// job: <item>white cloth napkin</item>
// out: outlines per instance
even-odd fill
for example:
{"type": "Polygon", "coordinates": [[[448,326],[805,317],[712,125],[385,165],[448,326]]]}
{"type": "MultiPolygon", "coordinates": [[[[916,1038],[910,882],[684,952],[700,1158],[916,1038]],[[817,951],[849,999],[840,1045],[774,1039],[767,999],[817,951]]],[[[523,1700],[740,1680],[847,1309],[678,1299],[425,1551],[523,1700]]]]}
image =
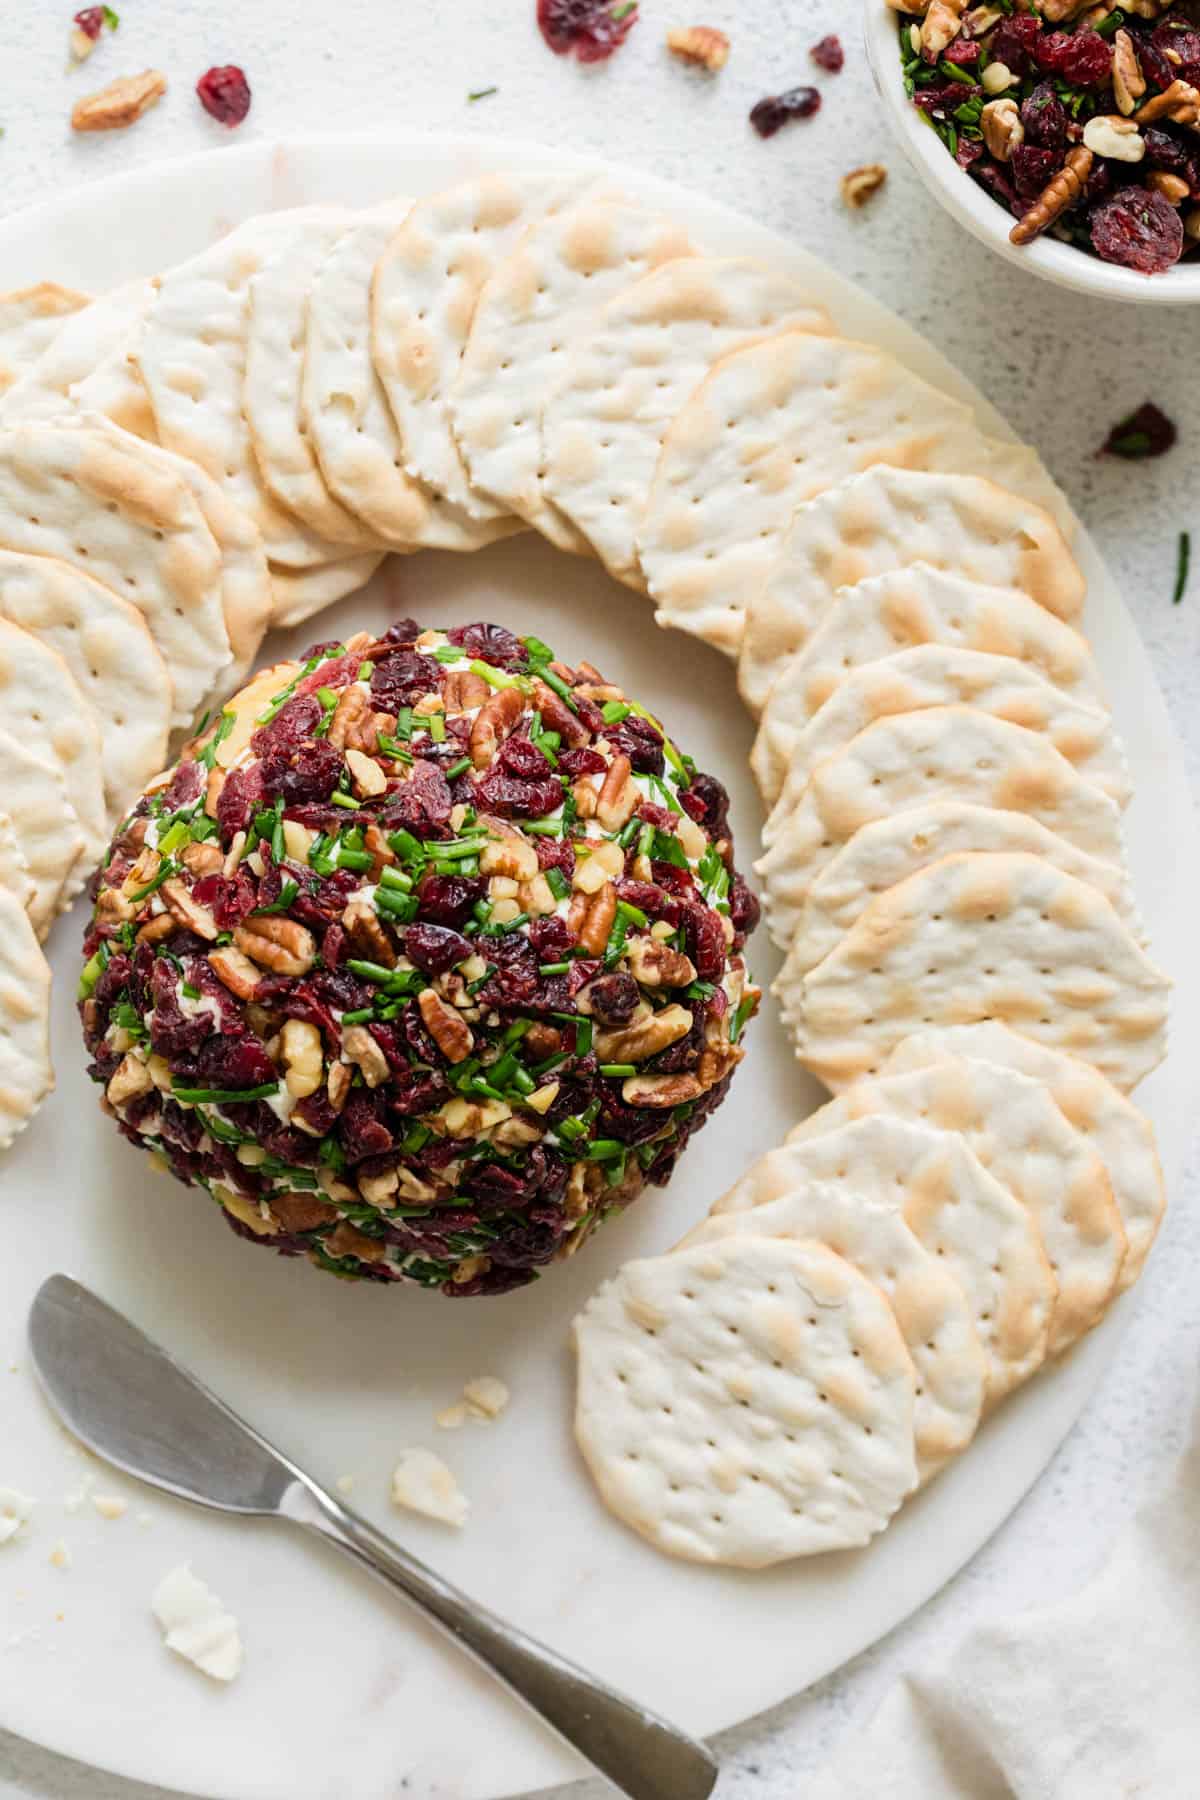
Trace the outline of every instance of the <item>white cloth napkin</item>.
{"type": "Polygon", "coordinates": [[[1165,1491],[1142,1508],[1099,1575],[1068,1601],[971,1633],[952,1657],[921,1677],[906,1677],[892,1690],[863,1736],[843,1750],[805,1791],[805,1800],[1049,1800],[1195,1800],[1200,1794],[1200,1405],[1196,1406],[1189,1448],[1165,1491]]]}

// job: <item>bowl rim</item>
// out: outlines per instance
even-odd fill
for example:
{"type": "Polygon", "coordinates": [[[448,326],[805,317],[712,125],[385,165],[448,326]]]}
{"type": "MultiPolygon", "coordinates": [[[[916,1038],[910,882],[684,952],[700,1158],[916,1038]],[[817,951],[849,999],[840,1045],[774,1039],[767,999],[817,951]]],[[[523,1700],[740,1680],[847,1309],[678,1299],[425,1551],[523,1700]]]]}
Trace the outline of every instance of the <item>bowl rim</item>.
{"type": "Polygon", "coordinates": [[[1091,296],[1141,304],[1177,306],[1200,302],[1200,260],[1151,277],[1091,256],[1071,245],[1042,237],[1024,248],[1010,244],[1008,214],[962,171],[905,95],[897,44],[898,12],[884,0],[864,0],[864,30],[869,65],[878,91],[907,156],[928,189],[960,225],[1008,261],[1050,281],[1091,296]]]}

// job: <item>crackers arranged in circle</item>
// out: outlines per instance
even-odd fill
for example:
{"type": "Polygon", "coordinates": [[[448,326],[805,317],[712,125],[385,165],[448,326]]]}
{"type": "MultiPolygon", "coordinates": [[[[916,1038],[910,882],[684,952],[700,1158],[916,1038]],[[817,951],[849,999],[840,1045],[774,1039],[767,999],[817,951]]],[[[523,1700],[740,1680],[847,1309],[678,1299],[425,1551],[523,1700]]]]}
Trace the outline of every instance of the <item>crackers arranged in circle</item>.
{"type": "Polygon", "coordinates": [[[629,1263],[589,1301],[573,1327],[580,1372],[575,1432],[600,1494],[614,1513],[658,1548],[686,1560],[758,1568],[792,1557],[864,1544],[884,1527],[917,1481],[914,1447],[915,1374],[895,1318],[879,1290],[848,1263],[819,1244],[733,1237],[658,1258],[629,1263]]]}
{"type": "Polygon", "coordinates": [[[49,1040],[50,971],[19,896],[0,883],[0,1150],[9,1147],[55,1084],[49,1040]]]}

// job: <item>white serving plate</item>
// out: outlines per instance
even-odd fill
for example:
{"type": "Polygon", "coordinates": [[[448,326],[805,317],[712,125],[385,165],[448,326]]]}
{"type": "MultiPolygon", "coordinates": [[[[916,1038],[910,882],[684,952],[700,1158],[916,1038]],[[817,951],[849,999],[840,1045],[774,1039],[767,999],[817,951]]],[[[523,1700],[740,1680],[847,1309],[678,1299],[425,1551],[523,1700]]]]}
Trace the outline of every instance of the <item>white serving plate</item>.
{"type": "MultiPolygon", "coordinates": [[[[0,1263],[0,1478],[40,1500],[31,1534],[0,1551],[0,1725],[85,1762],[217,1800],[381,1800],[402,1790],[443,1800],[494,1800],[581,1773],[574,1759],[464,1660],[367,1582],[279,1527],[230,1522],[159,1499],[81,1459],[42,1406],[24,1366],[24,1318],[38,1282],[59,1267],[87,1281],[190,1363],[221,1394],[322,1479],[355,1474],[354,1503],[480,1599],[695,1732],[710,1735],[790,1696],[878,1639],[934,1593],[999,1526],[1052,1456],[1119,1346],[1128,1301],[1073,1354],[1003,1409],[971,1449],[869,1549],[760,1574],[707,1571],[662,1559],[603,1512],[571,1446],[568,1323],[586,1293],[628,1256],[664,1249],[816,1100],[767,1007],[730,1100],[690,1150],[672,1185],[609,1226],[579,1260],[523,1294],[465,1309],[427,1294],[347,1286],[241,1243],[198,1195],[156,1176],[100,1115],[80,1054],[73,996],[83,912],[55,929],[57,1093],[0,1168],[5,1253],[0,1263]],[[239,1683],[220,1690],[163,1651],[147,1605],[156,1579],[185,1557],[241,1618],[248,1658],[239,1683]],[[386,1478],[402,1446],[433,1444],[457,1470],[475,1513],[461,1536],[387,1509],[386,1478]],[[439,1434],[432,1416],[480,1372],[504,1377],[514,1400],[501,1423],[439,1434]],[[85,1473],[132,1503],[119,1522],[63,1507],[85,1473]],[[47,1561],[60,1537],[73,1553],[68,1573],[47,1561]]],[[[481,168],[579,161],[556,149],[444,138],[304,141],[230,148],[86,188],[0,226],[0,288],[50,277],[98,290],[191,253],[251,212],[311,201],[373,202],[392,192],[428,192],[481,168]]],[[[646,604],[590,566],[522,537],[469,559],[427,555],[396,564],[363,595],[270,644],[263,657],[408,612],[432,621],[494,616],[599,664],[661,711],[686,746],[729,784],[743,867],[750,863],[760,816],[745,763],[752,736],[727,663],[694,641],[657,633],[646,604]]],[[[1172,1057],[1144,1088],[1174,1183],[1191,1126],[1200,1043],[1200,979],[1192,923],[1200,854],[1181,752],[1133,625],[1092,545],[1079,544],[1091,585],[1088,621],[1137,782],[1128,843],[1154,951],[1177,980],[1172,1057]]],[[[866,296],[785,240],[682,189],[609,169],[628,191],[673,211],[714,252],[759,254],[805,275],[845,332],[885,343],[946,389],[980,401],[934,350],[866,296]]],[[[776,968],[764,935],[753,958],[762,979],[776,968]]]]}

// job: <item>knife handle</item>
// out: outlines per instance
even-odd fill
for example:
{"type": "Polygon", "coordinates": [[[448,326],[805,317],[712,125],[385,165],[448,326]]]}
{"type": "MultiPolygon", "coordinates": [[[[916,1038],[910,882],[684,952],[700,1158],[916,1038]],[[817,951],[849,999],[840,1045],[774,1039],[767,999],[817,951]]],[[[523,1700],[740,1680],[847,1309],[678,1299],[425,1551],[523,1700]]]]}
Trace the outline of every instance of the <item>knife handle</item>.
{"type": "Polygon", "coordinates": [[[620,1694],[473,1601],[306,1477],[293,1482],[280,1501],[279,1514],[326,1540],[418,1608],[631,1800],[707,1800],[718,1780],[718,1763],[705,1746],[620,1694]]]}

